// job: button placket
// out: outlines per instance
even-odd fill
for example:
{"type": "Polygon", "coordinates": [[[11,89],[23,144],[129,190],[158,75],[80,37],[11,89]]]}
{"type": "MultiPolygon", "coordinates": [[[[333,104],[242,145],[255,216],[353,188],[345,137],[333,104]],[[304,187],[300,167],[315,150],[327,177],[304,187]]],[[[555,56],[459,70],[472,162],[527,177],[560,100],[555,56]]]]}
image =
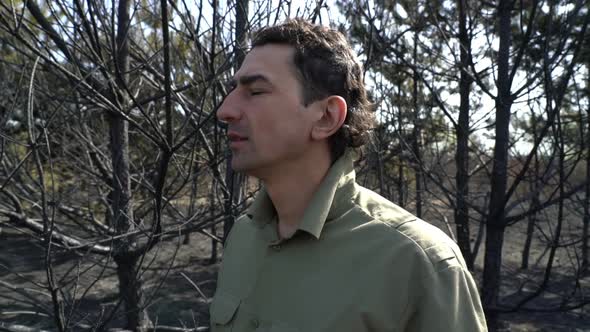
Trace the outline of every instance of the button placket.
{"type": "Polygon", "coordinates": [[[274,251],[280,251],[282,247],[283,240],[279,239],[272,241],[269,244],[269,248],[270,248],[274,251]]]}

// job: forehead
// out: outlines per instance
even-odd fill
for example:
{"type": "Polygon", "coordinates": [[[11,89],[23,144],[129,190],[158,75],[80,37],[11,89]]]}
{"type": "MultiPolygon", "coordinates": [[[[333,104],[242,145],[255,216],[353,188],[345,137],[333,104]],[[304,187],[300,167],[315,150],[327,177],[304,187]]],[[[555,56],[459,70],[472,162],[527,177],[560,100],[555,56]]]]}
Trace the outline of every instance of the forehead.
{"type": "Polygon", "coordinates": [[[243,76],[262,75],[269,79],[271,82],[275,82],[290,78],[295,78],[295,73],[293,61],[294,49],[292,46],[279,44],[268,44],[266,45],[254,47],[246,56],[238,72],[236,73],[235,78],[238,79],[243,76]]]}

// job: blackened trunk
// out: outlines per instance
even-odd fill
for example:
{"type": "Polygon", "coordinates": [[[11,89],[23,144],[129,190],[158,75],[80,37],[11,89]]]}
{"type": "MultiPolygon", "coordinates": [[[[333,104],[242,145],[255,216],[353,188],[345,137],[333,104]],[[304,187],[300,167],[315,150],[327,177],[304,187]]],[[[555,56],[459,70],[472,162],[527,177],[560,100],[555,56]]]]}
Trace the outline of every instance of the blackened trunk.
{"type": "MultiPolygon", "coordinates": [[[[118,234],[123,235],[134,231],[136,227],[134,221],[131,190],[131,180],[129,166],[129,142],[128,123],[120,114],[110,114],[109,118],[110,134],[110,144],[113,172],[112,213],[114,226],[118,234]]],[[[142,283],[137,270],[138,256],[134,251],[136,245],[134,236],[124,236],[117,240],[114,257],[117,264],[117,273],[119,280],[119,291],[125,308],[126,328],[135,331],[141,331],[150,324],[146,309],[145,299],[142,294],[142,283]]],[[[122,113],[126,108],[128,104],[124,87],[127,83],[127,74],[129,66],[128,37],[130,19],[129,10],[132,0],[120,0],[118,8],[118,21],[116,43],[116,81],[119,88],[114,97],[122,113]]]]}
{"type": "MultiPolygon", "coordinates": [[[[211,219],[215,218],[216,210],[215,204],[216,194],[216,189],[217,185],[214,177],[211,182],[211,189],[209,193],[209,215],[211,219]]],[[[215,238],[211,238],[211,253],[209,261],[209,264],[213,264],[217,262],[218,256],[218,242],[215,238]]],[[[211,233],[217,238],[217,230],[215,224],[211,226],[211,233]]]]}
{"type": "MultiPolygon", "coordinates": [[[[586,176],[585,195],[583,204],[584,210],[582,240],[582,263],[581,267],[584,274],[590,272],[590,248],[589,244],[590,240],[589,238],[590,220],[590,107],[587,110],[587,116],[586,147],[586,176]]],[[[590,60],[586,60],[587,77],[586,82],[586,98],[587,102],[590,102],[590,77],[590,60]]],[[[590,47],[589,43],[586,44],[590,47]]]]}
{"type": "MultiPolygon", "coordinates": [[[[118,116],[111,116],[110,123],[111,151],[113,163],[113,215],[114,224],[118,234],[126,234],[135,230],[135,225],[133,221],[133,211],[131,197],[128,151],[129,144],[128,139],[128,123],[118,116]]],[[[135,331],[140,331],[151,324],[146,309],[146,305],[142,290],[143,285],[139,274],[137,270],[138,258],[134,251],[135,245],[135,238],[130,236],[120,238],[117,242],[117,249],[115,255],[115,261],[117,265],[117,273],[119,280],[119,291],[124,304],[126,320],[126,328],[135,331]]]]}
{"type": "Polygon", "coordinates": [[[414,40],[413,57],[414,61],[413,78],[413,89],[412,93],[414,113],[412,139],[412,148],[414,156],[415,191],[416,199],[416,216],[420,218],[422,217],[422,195],[423,187],[422,189],[423,182],[421,150],[420,146],[421,144],[421,135],[420,110],[418,96],[418,85],[419,75],[417,71],[417,65],[418,31],[414,30],[414,40]]]}
{"type": "Polygon", "coordinates": [[[484,261],[482,300],[488,324],[492,328],[497,325],[497,308],[501,277],[502,252],[505,227],[505,201],[507,185],[507,175],[510,113],[512,102],[512,97],[510,93],[511,83],[509,73],[509,59],[511,40],[511,7],[513,2],[509,0],[499,0],[497,18],[497,28],[499,32],[499,46],[497,62],[498,66],[497,80],[496,84],[498,92],[495,102],[496,110],[494,155],[491,182],[491,190],[489,211],[486,222],[486,247],[484,261]]]}
{"type": "Polygon", "coordinates": [[[459,16],[460,67],[461,69],[459,85],[460,95],[459,117],[456,129],[457,145],[455,158],[457,171],[456,172],[456,206],[454,212],[458,245],[465,259],[469,269],[473,271],[474,258],[472,253],[470,241],[469,210],[467,203],[469,191],[469,154],[468,150],[469,130],[469,121],[470,105],[469,100],[472,81],[471,75],[466,71],[469,67],[469,51],[471,44],[467,31],[466,16],[466,0],[458,0],[459,16]]]}
{"type": "MultiPolygon", "coordinates": [[[[375,154],[375,158],[377,163],[377,173],[378,177],[380,194],[388,199],[390,199],[389,191],[387,190],[386,189],[385,185],[386,185],[384,177],[384,171],[383,162],[381,154],[381,147],[380,149],[381,144],[379,142],[379,147],[376,149],[378,149],[375,154]]],[[[381,142],[381,140],[378,141],[381,142]]]]}
{"type": "Polygon", "coordinates": [[[399,162],[398,167],[398,204],[400,207],[404,207],[405,205],[404,183],[404,174],[403,159],[399,157],[398,162],[399,162]]]}
{"type": "MultiPolygon", "coordinates": [[[[521,269],[528,269],[529,265],[530,247],[531,249],[532,239],[534,234],[534,230],[537,217],[535,213],[528,217],[527,227],[526,234],[525,243],[523,247],[522,255],[521,260],[521,269]]],[[[538,203],[538,199],[535,197],[533,200],[532,209],[538,203]]]]}
{"type": "Polygon", "coordinates": [[[237,0],[236,7],[236,27],[235,44],[234,48],[236,63],[235,62],[236,68],[240,67],[245,57],[247,47],[248,47],[247,41],[248,21],[248,10],[249,0],[237,0]]]}
{"type": "Polygon", "coordinates": [[[143,283],[139,269],[139,256],[123,253],[115,256],[115,261],[117,265],[117,274],[119,281],[119,295],[123,302],[126,321],[126,329],[139,332],[146,331],[151,324],[147,310],[145,298],[143,291],[143,283]]]}
{"type": "MultiPolygon", "coordinates": [[[[528,217],[526,237],[521,259],[521,269],[528,269],[529,263],[530,250],[534,233],[535,226],[538,214],[534,213],[528,217]]],[[[533,175],[530,186],[530,191],[533,195],[530,208],[534,212],[540,204],[539,196],[538,183],[539,167],[540,169],[537,151],[535,151],[533,169],[533,175]]],[[[531,117],[531,121],[533,136],[533,141],[537,141],[538,137],[537,132],[537,123],[534,111],[531,117]]]]}
{"type": "MultiPolygon", "coordinates": [[[[588,110],[587,128],[586,145],[587,152],[586,161],[586,176],[585,195],[583,204],[584,210],[583,224],[582,241],[582,272],[587,273],[590,271],[590,248],[589,244],[590,213],[590,110],[588,110]]],[[[590,70],[590,65],[586,67],[590,70]]],[[[590,84],[590,78],[587,82],[590,84]]]]}
{"type": "MultiPolygon", "coordinates": [[[[404,186],[405,182],[404,171],[404,165],[405,159],[401,152],[398,157],[397,178],[397,183],[398,195],[397,202],[400,207],[405,207],[405,190],[404,186]]],[[[398,123],[399,137],[403,138],[405,134],[404,131],[404,125],[403,118],[401,108],[398,108],[398,123]]],[[[397,100],[401,100],[401,97],[402,83],[400,82],[398,87],[397,100]]]]}

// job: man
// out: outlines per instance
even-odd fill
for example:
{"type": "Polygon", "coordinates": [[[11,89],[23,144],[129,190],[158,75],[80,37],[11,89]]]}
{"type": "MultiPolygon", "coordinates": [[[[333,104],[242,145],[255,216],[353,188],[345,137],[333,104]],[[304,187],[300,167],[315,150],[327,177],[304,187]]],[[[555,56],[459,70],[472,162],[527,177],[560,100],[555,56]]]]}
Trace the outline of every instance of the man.
{"type": "Polygon", "coordinates": [[[352,149],[363,144],[374,121],[366,95],[361,67],[346,39],[339,32],[299,20],[290,20],[283,24],[262,29],[253,37],[253,47],[233,79],[234,87],[218,110],[217,117],[227,124],[234,169],[260,179],[264,186],[245,216],[237,221],[228,238],[215,296],[210,307],[212,331],[443,331],[466,332],[486,331],[486,326],[476,286],[457,247],[444,233],[376,194],[356,184],[352,149]]]}

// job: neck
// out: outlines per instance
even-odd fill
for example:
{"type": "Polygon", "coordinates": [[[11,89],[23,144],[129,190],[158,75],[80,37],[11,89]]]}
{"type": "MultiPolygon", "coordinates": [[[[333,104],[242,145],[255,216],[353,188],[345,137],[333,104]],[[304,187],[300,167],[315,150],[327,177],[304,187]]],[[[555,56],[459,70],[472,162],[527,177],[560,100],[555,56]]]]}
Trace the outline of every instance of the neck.
{"type": "Polygon", "coordinates": [[[307,207],[316,191],[327,173],[331,165],[330,153],[319,153],[314,157],[308,157],[295,161],[291,161],[286,165],[282,166],[280,172],[275,172],[272,176],[266,177],[262,180],[269,196],[272,201],[278,216],[278,233],[281,238],[290,238],[297,230],[307,207]]]}

